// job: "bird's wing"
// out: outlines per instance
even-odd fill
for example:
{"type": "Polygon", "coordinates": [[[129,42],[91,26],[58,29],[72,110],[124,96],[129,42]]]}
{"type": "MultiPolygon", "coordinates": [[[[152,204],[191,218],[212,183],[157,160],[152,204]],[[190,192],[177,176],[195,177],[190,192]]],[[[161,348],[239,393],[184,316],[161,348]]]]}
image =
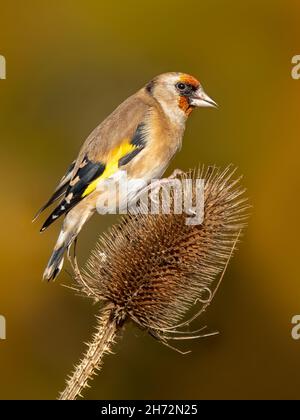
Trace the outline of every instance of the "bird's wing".
{"type": "Polygon", "coordinates": [[[76,163],[76,160],[72,162],[72,163],[68,168],[66,172],[58,184],[54,192],[47,202],[40,208],[36,214],[33,219],[34,222],[42,212],[57,200],[62,197],[65,193],[68,187],[69,183],[72,178],[73,171],[76,163]]]}
{"type": "Polygon", "coordinates": [[[132,97],[131,102],[127,100],[106,120],[92,133],[86,141],[81,150],[74,169],[72,178],[69,183],[62,201],[54,210],[47,219],[41,229],[42,232],[59,217],[69,211],[84,198],[93,192],[96,188],[99,181],[106,179],[113,175],[120,167],[124,167],[142,151],[146,144],[146,133],[144,121],[149,107],[139,99],[132,97]]]}

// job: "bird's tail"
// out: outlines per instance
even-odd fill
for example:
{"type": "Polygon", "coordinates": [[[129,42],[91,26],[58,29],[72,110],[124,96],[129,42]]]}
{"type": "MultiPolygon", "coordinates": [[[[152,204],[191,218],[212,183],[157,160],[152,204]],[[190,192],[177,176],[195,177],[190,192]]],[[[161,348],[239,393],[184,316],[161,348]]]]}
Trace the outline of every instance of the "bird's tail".
{"type": "Polygon", "coordinates": [[[43,279],[46,280],[51,281],[49,280],[54,280],[60,272],[63,266],[64,260],[64,254],[68,246],[62,245],[62,246],[54,250],[49,260],[46,268],[43,275],[43,279]]]}
{"type": "Polygon", "coordinates": [[[52,254],[49,260],[46,268],[43,275],[43,279],[48,281],[53,280],[57,277],[61,270],[63,266],[64,260],[64,255],[71,245],[79,233],[82,227],[91,215],[92,213],[91,209],[87,208],[75,208],[69,212],[65,218],[62,228],[55,246],[52,254]]]}

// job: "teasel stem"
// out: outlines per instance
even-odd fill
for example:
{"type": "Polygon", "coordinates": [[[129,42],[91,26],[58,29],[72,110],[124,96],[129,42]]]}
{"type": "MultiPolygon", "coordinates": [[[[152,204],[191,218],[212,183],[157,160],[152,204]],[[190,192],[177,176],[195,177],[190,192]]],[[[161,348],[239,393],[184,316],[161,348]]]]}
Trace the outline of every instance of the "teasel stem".
{"type": "Polygon", "coordinates": [[[114,305],[110,305],[103,309],[101,313],[98,317],[98,322],[95,333],[92,340],[88,345],[88,348],[80,363],[76,366],[74,371],[69,378],[65,389],[59,396],[58,400],[76,400],[78,396],[82,397],[81,392],[85,387],[89,387],[88,382],[96,372],[101,370],[102,362],[104,355],[111,352],[111,347],[115,340],[117,334],[121,327],[113,316],[114,305]]]}

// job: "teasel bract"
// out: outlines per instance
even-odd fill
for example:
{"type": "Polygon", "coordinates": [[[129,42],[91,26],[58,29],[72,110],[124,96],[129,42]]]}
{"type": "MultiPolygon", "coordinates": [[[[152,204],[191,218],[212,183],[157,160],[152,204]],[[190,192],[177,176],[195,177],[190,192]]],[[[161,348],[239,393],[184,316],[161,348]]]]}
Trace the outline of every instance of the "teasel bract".
{"type": "Polygon", "coordinates": [[[249,205],[244,190],[241,186],[241,177],[234,177],[236,170],[231,165],[222,171],[215,167],[204,167],[177,175],[176,179],[180,181],[191,180],[190,190],[185,193],[196,196],[196,179],[204,179],[204,211],[202,224],[187,224],[187,212],[177,214],[172,205],[170,214],[130,214],[123,217],[119,224],[113,226],[110,231],[102,236],[92,252],[84,269],[79,269],[76,258],[72,262],[77,291],[94,300],[99,305],[97,330],[82,360],[68,379],[66,388],[60,395],[59,399],[76,399],[96,371],[100,369],[104,354],[110,351],[111,346],[126,323],[131,321],[167,346],[180,350],[170,345],[170,339],[181,339],[196,338],[211,335],[203,333],[201,329],[189,332],[189,325],[201,315],[211,302],[218,288],[247,221],[249,205]],[[187,314],[195,307],[192,315],[186,319],[187,314]]]}

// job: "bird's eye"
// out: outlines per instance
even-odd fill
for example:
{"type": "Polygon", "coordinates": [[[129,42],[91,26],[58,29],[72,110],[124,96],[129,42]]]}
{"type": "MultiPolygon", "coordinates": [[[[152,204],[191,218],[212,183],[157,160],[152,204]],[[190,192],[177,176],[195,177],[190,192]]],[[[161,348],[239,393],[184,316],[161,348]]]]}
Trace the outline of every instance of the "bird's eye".
{"type": "Polygon", "coordinates": [[[178,90],[183,91],[186,89],[187,85],[184,83],[177,83],[176,88],[177,86],[178,90]]]}
{"type": "Polygon", "coordinates": [[[189,84],[183,82],[179,82],[176,84],[176,88],[179,93],[184,96],[190,96],[193,90],[193,86],[189,84]]]}

